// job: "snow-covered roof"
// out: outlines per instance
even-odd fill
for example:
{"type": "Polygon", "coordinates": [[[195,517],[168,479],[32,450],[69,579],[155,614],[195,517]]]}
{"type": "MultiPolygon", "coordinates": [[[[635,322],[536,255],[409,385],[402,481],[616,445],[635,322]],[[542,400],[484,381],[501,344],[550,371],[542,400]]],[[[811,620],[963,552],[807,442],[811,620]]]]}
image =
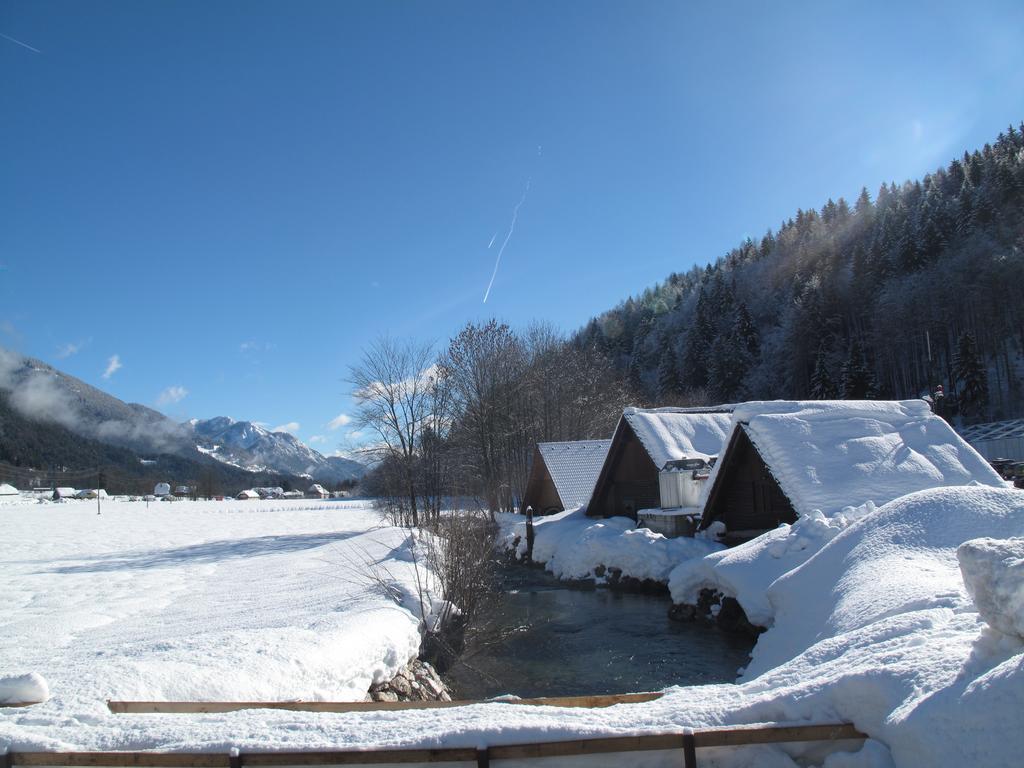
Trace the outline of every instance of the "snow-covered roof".
{"type": "Polygon", "coordinates": [[[4,483],[5,484],[0,484],[0,496],[12,495],[16,495],[20,492],[16,488],[8,484],[4,483]]]}
{"type": "MultiPolygon", "coordinates": [[[[880,505],[907,494],[929,488],[975,484],[1004,488],[1005,483],[986,461],[941,418],[933,414],[925,401],[787,401],[753,402],[735,406],[733,425],[744,429],[799,516],[816,509],[830,516],[848,506],[857,506],[869,500],[880,505]]],[[[724,462],[719,461],[707,486],[712,487],[724,462]]]]}
{"type": "Polygon", "coordinates": [[[586,504],[589,500],[611,443],[609,439],[538,443],[538,448],[565,509],[571,509],[586,504]]]}
{"type": "Polygon", "coordinates": [[[309,487],[308,492],[315,493],[325,493],[327,492],[323,485],[316,483],[309,487]]]}
{"type": "Polygon", "coordinates": [[[707,459],[720,453],[731,428],[731,416],[726,406],[715,409],[658,408],[654,409],[626,408],[622,416],[630,426],[659,470],[669,461],[684,458],[700,458],[707,459]]]}
{"type": "Polygon", "coordinates": [[[962,437],[969,442],[979,442],[999,439],[1014,438],[1024,438],[1024,418],[1011,420],[973,425],[958,430],[962,437]]]}

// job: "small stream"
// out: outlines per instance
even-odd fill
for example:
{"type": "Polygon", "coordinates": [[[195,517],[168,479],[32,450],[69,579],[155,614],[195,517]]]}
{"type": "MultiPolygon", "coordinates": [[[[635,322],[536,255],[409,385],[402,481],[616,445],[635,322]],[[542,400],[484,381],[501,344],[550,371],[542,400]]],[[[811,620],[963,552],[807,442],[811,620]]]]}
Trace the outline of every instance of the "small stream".
{"type": "Polygon", "coordinates": [[[499,641],[468,652],[464,664],[456,664],[445,677],[457,698],[479,699],[509,693],[524,697],[586,695],[659,690],[667,686],[735,682],[737,669],[746,665],[753,641],[699,622],[676,622],[668,619],[669,597],[592,588],[560,581],[540,569],[508,564],[500,574],[504,590],[488,618],[493,626],[505,629],[528,627],[499,641]]]}

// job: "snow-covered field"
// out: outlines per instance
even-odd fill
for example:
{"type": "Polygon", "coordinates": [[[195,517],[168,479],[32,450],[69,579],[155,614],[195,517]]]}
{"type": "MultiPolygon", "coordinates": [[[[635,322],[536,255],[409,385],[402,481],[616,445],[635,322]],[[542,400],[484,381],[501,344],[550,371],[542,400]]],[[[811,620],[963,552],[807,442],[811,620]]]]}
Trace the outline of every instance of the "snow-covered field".
{"type": "MultiPolygon", "coordinates": [[[[0,711],[0,749],[319,749],[375,746],[472,746],[596,735],[675,731],[684,726],[761,722],[852,722],[872,737],[858,752],[819,758],[799,744],[700,754],[702,764],[725,766],[855,766],[1014,765],[1024,753],[1024,639],[989,627],[965,588],[956,549],[967,539],[990,538],[962,551],[973,594],[985,595],[986,610],[1001,615],[995,595],[1010,595],[1019,607],[1022,584],[1015,545],[993,543],[1024,534],[1024,493],[1003,489],[959,488],[918,492],[870,511],[827,535],[767,547],[760,556],[775,561],[793,554],[793,567],[780,575],[766,570],[763,592],[773,627],[760,638],[743,684],[670,689],[660,701],[593,710],[514,707],[497,702],[444,710],[332,714],[255,710],[216,715],[109,715],[105,698],[199,699],[361,698],[371,680],[385,678],[416,651],[416,618],[356,573],[369,561],[383,563],[413,606],[406,533],[378,527],[375,514],[357,503],[273,502],[151,505],[109,503],[98,517],[93,504],[0,506],[0,529],[4,532],[0,588],[0,677],[36,672],[47,680],[52,697],[44,704],[0,711]]],[[[629,764],[678,765],[679,754],[655,753],[629,758],[629,764]]],[[[581,764],[623,765],[622,755],[581,764]]],[[[1021,617],[1007,616],[995,622],[1012,630],[1021,617]]]]}

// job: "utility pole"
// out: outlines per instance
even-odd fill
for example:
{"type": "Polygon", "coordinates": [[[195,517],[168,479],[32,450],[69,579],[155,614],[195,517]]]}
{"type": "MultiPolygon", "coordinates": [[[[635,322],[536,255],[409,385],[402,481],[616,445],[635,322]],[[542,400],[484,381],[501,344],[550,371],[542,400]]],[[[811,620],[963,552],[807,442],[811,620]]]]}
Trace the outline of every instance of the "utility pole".
{"type": "Polygon", "coordinates": [[[105,475],[102,470],[98,472],[97,484],[98,486],[96,490],[97,506],[97,514],[101,515],[101,492],[105,484],[105,475]]]}

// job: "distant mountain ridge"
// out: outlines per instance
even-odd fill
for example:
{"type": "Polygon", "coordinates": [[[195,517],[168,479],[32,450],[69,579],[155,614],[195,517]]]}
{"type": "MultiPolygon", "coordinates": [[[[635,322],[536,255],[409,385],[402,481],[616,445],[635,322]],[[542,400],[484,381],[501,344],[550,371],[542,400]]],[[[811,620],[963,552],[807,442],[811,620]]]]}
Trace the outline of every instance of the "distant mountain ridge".
{"type": "Polygon", "coordinates": [[[142,457],[152,454],[174,455],[189,459],[208,457],[234,468],[254,473],[274,473],[292,476],[306,476],[322,482],[333,483],[356,479],[364,475],[365,469],[359,462],[338,457],[326,457],[287,433],[270,431],[254,423],[222,417],[179,423],[144,405],[125,402],[43,362],[0,348],[0,386],[10,410],[26,420],[58,425],[80,437],[128,450],[142,457]]]}
{"type": "Polygon", "coordinates": [[[216,417],[208,420],[192,420],[184,425],[191,429],[196,449],[225,463],[248,469],[270,468],[331,483],[359,479],[365,472],[365,467],[356,461],[339,457],[327,457],[306,445],[288,432],[273,432],[253,422],[235,420],[228,417],[216,417]]]}

